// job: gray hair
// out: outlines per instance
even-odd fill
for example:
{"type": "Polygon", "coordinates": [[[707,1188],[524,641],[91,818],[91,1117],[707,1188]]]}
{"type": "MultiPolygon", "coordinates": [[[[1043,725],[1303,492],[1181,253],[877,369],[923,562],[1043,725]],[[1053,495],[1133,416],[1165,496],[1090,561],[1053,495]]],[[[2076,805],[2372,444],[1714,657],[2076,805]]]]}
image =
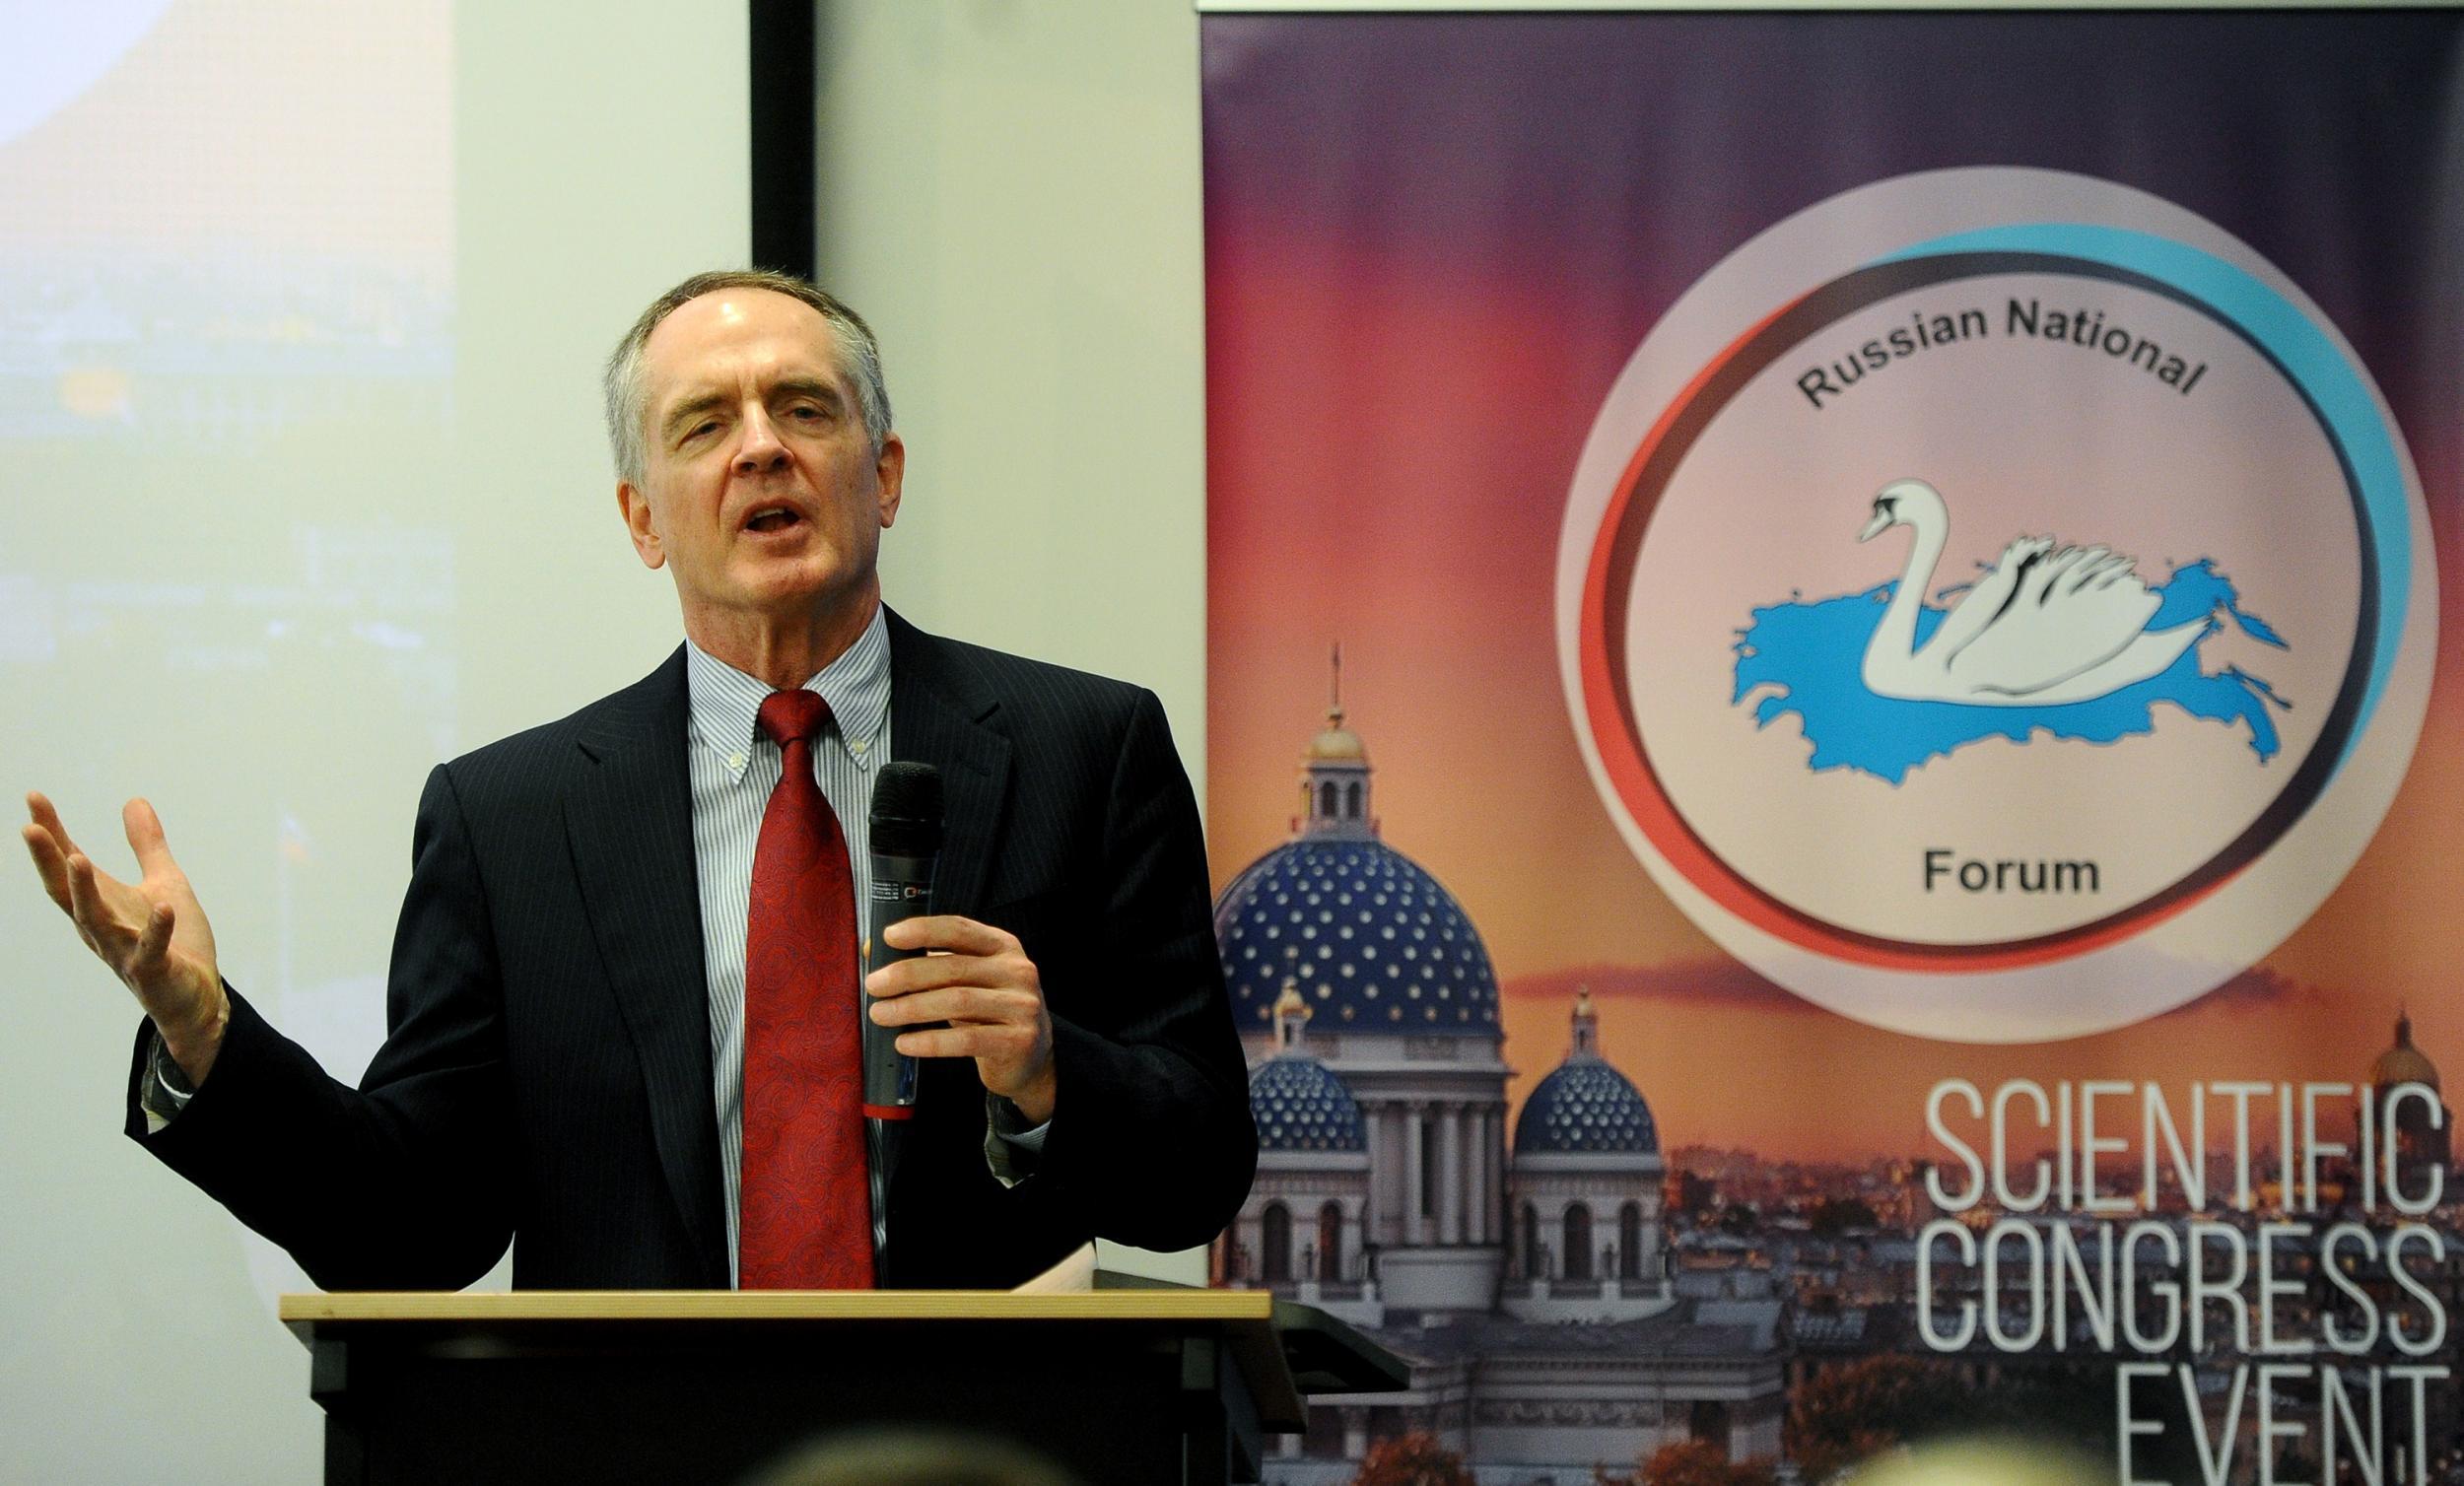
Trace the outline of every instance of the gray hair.
{"type": "Polygon", "coordinates": [[[892,428],[892,415],[876,340],[861,316],[835,297],[798,276],[768,270],[719,270],[698,274],[669,289],[650,304],[622,338],[606,363],[602,380],[606,426],[619,478],[640,486],[646,471],[647,380],[643,366],[643,348],[659,323],[681,305],[705,295],[728,289],[760,289],[790,297],[814,308],[831,327],[840,374],[854,385],[865,433],[876,454],[892,428]]]}

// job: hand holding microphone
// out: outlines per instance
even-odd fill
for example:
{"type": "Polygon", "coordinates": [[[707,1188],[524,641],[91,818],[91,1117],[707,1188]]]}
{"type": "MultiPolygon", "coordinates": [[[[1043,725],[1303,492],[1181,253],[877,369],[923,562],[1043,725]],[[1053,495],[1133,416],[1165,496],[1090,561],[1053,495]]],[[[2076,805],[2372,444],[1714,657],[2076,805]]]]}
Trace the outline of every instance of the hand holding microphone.
{"type": "Polygon", "coordinates": [[[872,999],[864,1025],[865,1112],[878,1117],[907,1118],[915,1101],[917,1057],[972,1057],[985,1088],[1010,1100],[1033,1124],[1050,1119],[1055,1104],[1051,1026],[1035,966],[1014,934],[965,917],[932,914],[931,878],[941,840],[942,805],[939,773],[931,766],[898,761],[883,768],[870,810],[871,902],[867,906],[866,991],[872,999]]]}

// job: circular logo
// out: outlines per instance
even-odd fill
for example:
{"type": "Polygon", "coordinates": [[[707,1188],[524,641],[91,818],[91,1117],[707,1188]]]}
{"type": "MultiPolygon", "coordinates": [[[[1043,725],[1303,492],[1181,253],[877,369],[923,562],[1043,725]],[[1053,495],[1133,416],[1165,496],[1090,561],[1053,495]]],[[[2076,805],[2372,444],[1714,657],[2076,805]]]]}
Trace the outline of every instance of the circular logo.
{"type": "Polygon", "coordinates": [[[1984,169],[1925,172],[1855,189],[1778,224],[1719,263],[1655,325],[1611,388],[1583,452],[1568,499],[1556,589],[1562,678],[1592,777],[1628,844],[1670,898],[1730,954],[1812,1001],[1878,1026],[1951,1041],[2011,1042],[2084,1035],[2145,1019],[2211,989],[2278,945],[2341,881],[2385,814],[2421,730],[2434,646],[2434,576],[2420,483],[2382,400],[2349,346],[2297,288],[2244,244],[2181,208],[2114,183],[2049,170],[1984,169]]]}

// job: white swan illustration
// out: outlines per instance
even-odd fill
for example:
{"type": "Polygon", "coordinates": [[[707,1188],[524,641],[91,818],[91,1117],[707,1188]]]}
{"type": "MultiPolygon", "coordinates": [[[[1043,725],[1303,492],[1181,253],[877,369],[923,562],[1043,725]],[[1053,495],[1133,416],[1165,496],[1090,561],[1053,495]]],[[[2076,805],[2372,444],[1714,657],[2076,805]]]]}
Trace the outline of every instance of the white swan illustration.
{"type": "Polygon", "coordinates": [[[1916,619],[1947,542],[1950,516],[1942,495],[1921,480],[1893,482],[1878,493],[1860,542],[1904,524],[1915,533],[1906,570],[1864,654],[1861,675],[1870,692],[1893,699],[1992,706],[2046,706],[2093,700],[2161,673],[2199,638],[2209,623],[2205,617],[2153,633],[2145,628],[2161,602],[2135,574],[2132,559],[2100,547],[2055,547],[2050,537],[2018,537],[1956,601],[1921,648],[1915,644],[1916,619]]]}

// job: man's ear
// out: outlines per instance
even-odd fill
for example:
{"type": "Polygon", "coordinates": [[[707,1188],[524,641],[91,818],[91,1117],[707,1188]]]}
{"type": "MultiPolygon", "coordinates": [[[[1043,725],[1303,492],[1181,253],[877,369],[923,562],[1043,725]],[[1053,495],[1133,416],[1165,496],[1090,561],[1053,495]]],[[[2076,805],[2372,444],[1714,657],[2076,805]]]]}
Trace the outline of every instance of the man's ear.
{"type": "Polygon", "coordinates": [[[886,529],[894,525],[902,494],[904,466],[904,444],[895,432],[885,434],[876,456],[876,475],[879,492],[879,518],[881,527],[886,529]]]}
{"type": "Polygon", "coordinates": [[[653,570],[661,568],[665,561],[662,539],[655,528],[650,501],[646,495],[629,481],[620,481],[617,490],[618,504],[630,537],[640,559],[647,568],[653,570]]]}

